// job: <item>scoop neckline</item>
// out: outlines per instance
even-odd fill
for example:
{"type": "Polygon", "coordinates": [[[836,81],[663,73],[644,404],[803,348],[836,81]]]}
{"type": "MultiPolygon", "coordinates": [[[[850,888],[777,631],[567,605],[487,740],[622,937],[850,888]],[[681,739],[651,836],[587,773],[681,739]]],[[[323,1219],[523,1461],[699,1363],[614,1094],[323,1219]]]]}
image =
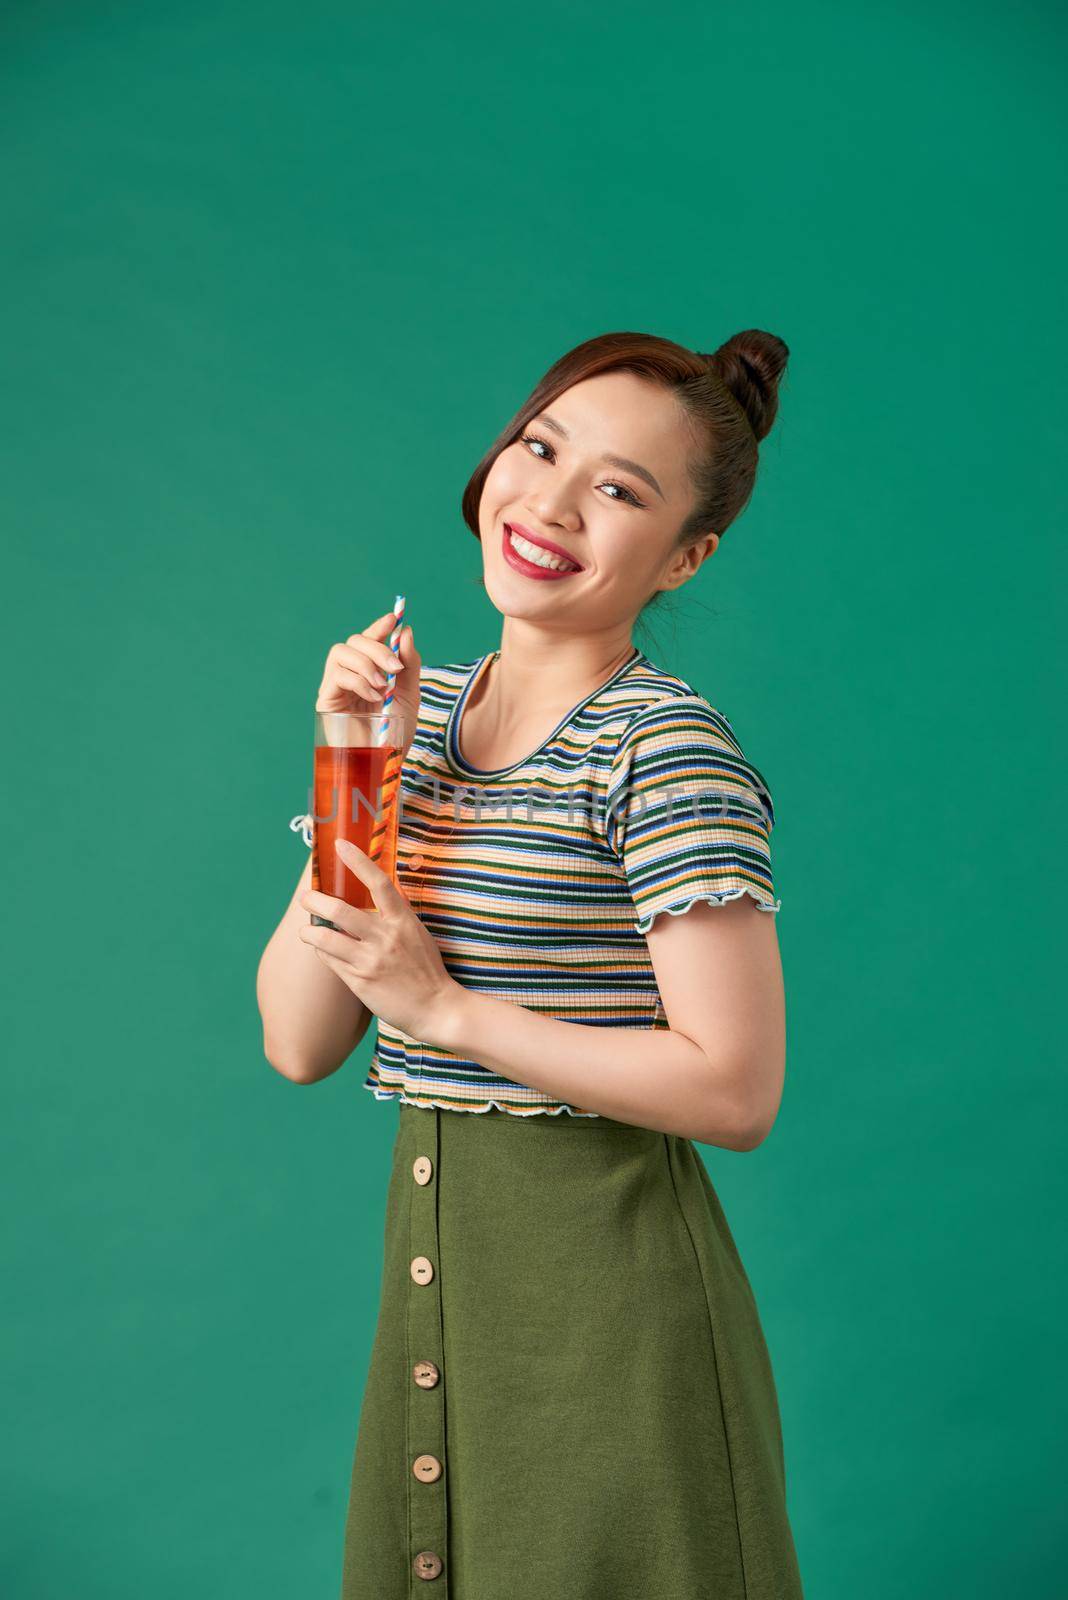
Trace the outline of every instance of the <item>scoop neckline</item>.
{"type": "Polygon", "coordinates": [[[501,654],[495,649],[487,652],[477,659],[471,668],[448,714],[445,731],[444,748],[448,763],[458,775],[488,778],[495,778],[508,775],[537,757],[583,709],[605,689],[614,683],[644,656],[640,648],[634,647],[634,654],[624,662],[605,680],[567,712],[541,743],[531,752],[510,765],[495,769],[485,769],[474,766],[462,754],[459,747],[459,729],[464,707],[475,682],[490,659],[501,654]]]}

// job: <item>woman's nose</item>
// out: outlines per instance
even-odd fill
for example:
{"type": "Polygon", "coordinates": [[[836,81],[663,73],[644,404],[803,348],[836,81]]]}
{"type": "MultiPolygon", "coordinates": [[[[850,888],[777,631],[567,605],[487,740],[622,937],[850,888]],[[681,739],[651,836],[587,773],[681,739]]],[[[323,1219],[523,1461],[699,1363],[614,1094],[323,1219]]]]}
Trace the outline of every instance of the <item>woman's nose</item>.
{"type": "Polygon", "coordinates": [[[572,496],[562,489],[550,494],[543,488],[528,498],[527,505],[532,517],[544,523],[554,523],[571,529],[581,524],[581,514],[572,496]]]}

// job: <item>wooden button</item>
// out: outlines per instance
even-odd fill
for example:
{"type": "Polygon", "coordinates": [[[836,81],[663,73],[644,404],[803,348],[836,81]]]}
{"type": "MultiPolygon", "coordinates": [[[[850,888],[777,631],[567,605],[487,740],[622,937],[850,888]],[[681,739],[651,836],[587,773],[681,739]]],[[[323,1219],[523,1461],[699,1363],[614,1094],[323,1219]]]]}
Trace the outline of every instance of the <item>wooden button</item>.
{"type": "Polygon", "coordinates": [[[429,1157],[423,1156],[417,1158],[413,1164],[413,1172],[416,1182],[423,1187],[430,1181],[433,1170],[432,1163],[429,1157]]]}
{"type": "Polygon", "coordinates": [[[436,1553],[428,1551],[422,1551],[414,1558],[413,1567],[416,1575],[423,1579],[434,1579],[441,1573],[443,1566],[442,1560],[436,1553]]]}
{"type": "Polygon", "coordinates": [[[416,1362],[412,1369],[413,1378],[416,1384],[422,1388],[429,1389],[437,1385],[440,1379],[440,1372],[438,1368],[432,1361],[425,1361],[416,1362]]]}
{"type": "Polygon", "coordinates": [[[431,1454],[422,1454],[415,1459],[412,1468],[413,1474],[420,1482],[433,1482],[440,1478],[443,1470],[440,1460],[431,1454]]]}
{"type": "Polygon", "coordinates": [[[412,1260],[410,1268],[412,1278],[418,1283],[423,1284],[429,1283],[433,1277],[434,1271],[433,1265],[429,1259],[424,1256],[417,1256],[412,1260]]]}

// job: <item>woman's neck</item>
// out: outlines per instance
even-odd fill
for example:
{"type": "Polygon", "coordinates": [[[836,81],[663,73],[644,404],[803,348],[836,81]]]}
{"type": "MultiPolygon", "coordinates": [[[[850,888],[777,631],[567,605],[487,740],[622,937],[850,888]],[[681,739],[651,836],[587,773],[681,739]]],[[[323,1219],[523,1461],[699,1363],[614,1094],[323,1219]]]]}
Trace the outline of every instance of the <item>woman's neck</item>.
{"type": "Polygon", "coordinates": [[[461,745],[467,761],[488,771],[511,764],[538,747],[567,713],[589,695],[635,653],[628,629],[617,629],[602,635],[564,636],[511,626],[506,618],[498,653],[485,666],[465,703],[461,745]]]}

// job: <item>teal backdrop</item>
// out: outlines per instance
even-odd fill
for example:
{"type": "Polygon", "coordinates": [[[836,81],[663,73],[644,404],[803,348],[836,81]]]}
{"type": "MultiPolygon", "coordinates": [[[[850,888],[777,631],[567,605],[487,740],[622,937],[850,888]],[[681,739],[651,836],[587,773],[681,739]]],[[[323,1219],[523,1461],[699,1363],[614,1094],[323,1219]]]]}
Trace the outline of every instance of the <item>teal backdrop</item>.
{"type": "Polygon", "coordinates": [[[4,1410],[0,1587],[11,1600],[334,1600],[352,1445],[375,1321],[387,1174],[398,1111],[362,1089],[372,1036],[329,1081],[300,1089],[263,1058],[255,968],[306,858],[287,821],[306,804],[315,695],[327,649],[405,595],[424,661],[464,659],[500,642],[458,501],[472,467],[547,366],[580,339],[614,329],[652,330],[706,351],[750,325],[783,336],[793,353],[752,503],[695,581],[637,642],[727,713],[777,801],[774,855],[789,1016],[788,1085],[772,1136],[747,1155],[701,1146],[756,1289],[781,1394],[791,1511],[809,1600],[1063,1594],[1063,1301],[1055,1266],[1063,1222],[1061,686],[1055,671],[1064,545],[1063,12],[1042,4],[761,5],[442,6],[11,0],[2,19],[4,679],[7,855],[4,1410]]]}

